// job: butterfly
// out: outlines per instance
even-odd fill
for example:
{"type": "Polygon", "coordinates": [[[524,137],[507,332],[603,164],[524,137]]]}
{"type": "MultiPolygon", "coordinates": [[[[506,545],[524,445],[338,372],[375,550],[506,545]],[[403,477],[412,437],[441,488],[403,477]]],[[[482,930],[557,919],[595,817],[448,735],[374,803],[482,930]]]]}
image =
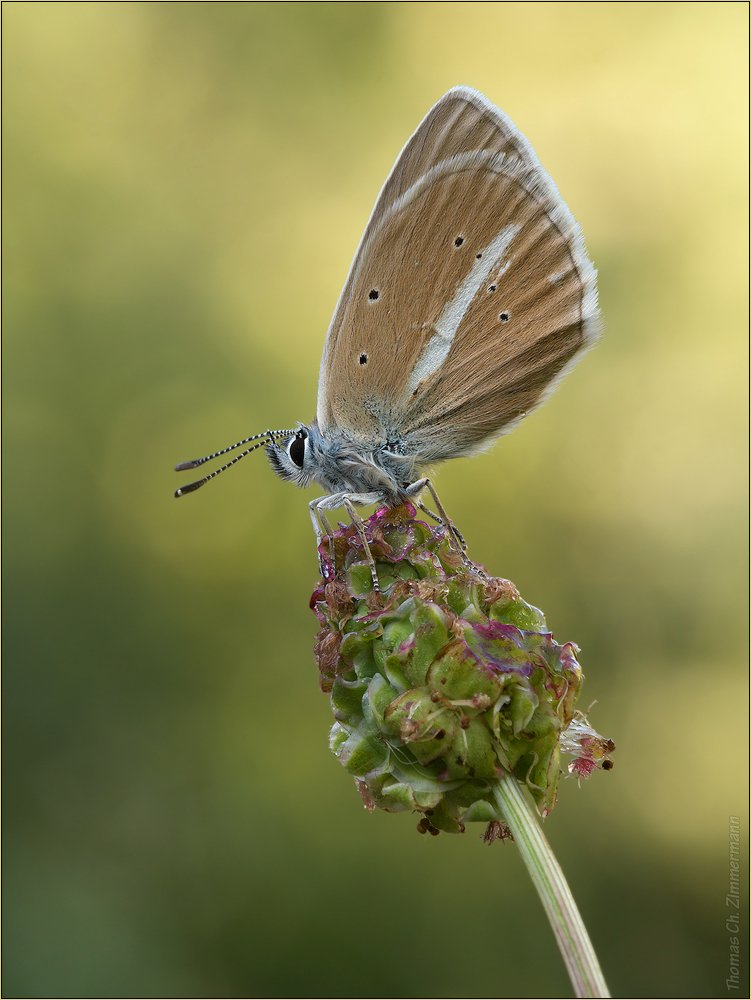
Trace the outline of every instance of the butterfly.
{"type": "Polygon", "coordinates": [[[222,468],[176,491],[176,497],[193,491],[257,448],[264,447],[276,474],[302,487],[316,482],[325,493],[308,505],[318,542],[331,531],[324,512],[344,506],[361,535],[377,591],[377,572],[356,506],[378,504],[394,507],[410,500],[430,514],[419,498],[426,489],[461,553],[464,541],[445,513],[426,472],[438,462],[483,451],[544,401],[599,335],[596,274],[584,248],[581,230],[528,142],[505,114],[477,91],[461,85],[450,90],[432,108],[400,153],[379,195],[355,256],[326,337],[319,377],[316,419],[295,429],[263,432],[207,457],[178,465],[177,470],[192,468],[251,442],[258,442],[222,468]]]}

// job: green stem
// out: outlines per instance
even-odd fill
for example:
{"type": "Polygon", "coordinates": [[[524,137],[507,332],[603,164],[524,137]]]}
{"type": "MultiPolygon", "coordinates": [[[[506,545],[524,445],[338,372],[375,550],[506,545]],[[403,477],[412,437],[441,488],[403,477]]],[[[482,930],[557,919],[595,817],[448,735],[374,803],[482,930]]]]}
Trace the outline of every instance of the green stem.
{"type": "Polygon", "coordinates": [[[509,827],[539,895],[550,922],[575,992],[575,996],[581,998],[609,998],[610,996],[589,937],[562,871],[541,829],[538,819],[513,776],[505,774],[493,787],[494,797],[509,827]]]}

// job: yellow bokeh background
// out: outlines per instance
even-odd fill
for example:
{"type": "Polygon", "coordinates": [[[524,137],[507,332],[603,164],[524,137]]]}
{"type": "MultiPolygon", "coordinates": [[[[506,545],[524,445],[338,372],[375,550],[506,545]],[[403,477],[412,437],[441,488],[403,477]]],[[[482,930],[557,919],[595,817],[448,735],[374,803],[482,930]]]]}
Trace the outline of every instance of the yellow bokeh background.
{"type": "Polygon", "coordinates": [[[479,562],[515,581],[528,601],[543,608],[558,640],[579,643],[593,725],[617,743],[615,770],[581,785],[566,781],[545,830],[569,877],[614,996],[726,996],[729,816],[741,816],[746,839],[746,430],[748,7],[745,3],[4,3],[4,169],[6,997],[567,996],[570,990],[539,904],[513,846],[483,847],[473,827],[464,837],[419,838],[414,817],[365,813],[350,780],[327,749],[330,708],[317,686],[309,596],[318,576],[305,496],[274,477],[260,452],[199,493],[175,503],[175,463],[314,415],[318,366],[327,325],[372,204],[400,148],[433,103],[455,83],[474,86],[505,110],[529,139],[581,225],[598,274],[605,336],[543,408],[487,454],[437,469],[437,490],[479,562]]]}

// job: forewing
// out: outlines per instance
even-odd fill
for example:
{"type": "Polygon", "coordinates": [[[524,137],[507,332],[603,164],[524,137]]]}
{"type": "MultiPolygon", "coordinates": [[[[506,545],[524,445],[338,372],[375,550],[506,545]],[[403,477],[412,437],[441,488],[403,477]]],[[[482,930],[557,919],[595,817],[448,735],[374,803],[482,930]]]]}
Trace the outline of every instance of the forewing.
{"type": "Polygon", "coordinates": [[[426,462],[468,453],[504,431],[543,400],[597,334],[595,273],[585,254],[579,228],[524,137],[503,114],[472,89],[456,87],[434,107],[402,151],[380,195],[357,252],[328,333],[319,380],[318,421],[325,433],[340,429],[368,447],[399,438],[409,453],[426,462]]]}

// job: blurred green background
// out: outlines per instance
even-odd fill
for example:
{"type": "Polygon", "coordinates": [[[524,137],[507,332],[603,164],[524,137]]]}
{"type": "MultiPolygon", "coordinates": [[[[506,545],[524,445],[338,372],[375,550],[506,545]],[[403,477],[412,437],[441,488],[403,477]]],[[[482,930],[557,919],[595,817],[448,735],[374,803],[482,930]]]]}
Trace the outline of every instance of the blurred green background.
{"type": "Polygon", "coordinates": [[[580,644],[593,724],[618,745],[615,769],[582,785],[567,781],[545,830],[567,874],[615,996],[726,997],[728,816],[741,815],[745,841],[745,437],[747,4],[735,3],[7,3],[3,5],[5,165],[5,997],[563,997],[571,992],[542,910],[513,845],[483,846],[478,825],[462,837],[420,838],[413,815],[366,814],[353,785],[326,747],[330,713],[311,654],[316,621],[306,606],[318,572],[305,497],[275,477],[259,453],[199,493],[175,503],[173,465],[262,430],[313,417],[320,356],[327,325],[373,202],[400,148],[432,104],[454,83],[472,84],[506,111],[531,141],[580,223],[599,275],[606,336],[550,401],[488,455],[449,463],[436,474],[438,494],[467,537],[471,554],[545,610],[557,639],[580,644]]]}

